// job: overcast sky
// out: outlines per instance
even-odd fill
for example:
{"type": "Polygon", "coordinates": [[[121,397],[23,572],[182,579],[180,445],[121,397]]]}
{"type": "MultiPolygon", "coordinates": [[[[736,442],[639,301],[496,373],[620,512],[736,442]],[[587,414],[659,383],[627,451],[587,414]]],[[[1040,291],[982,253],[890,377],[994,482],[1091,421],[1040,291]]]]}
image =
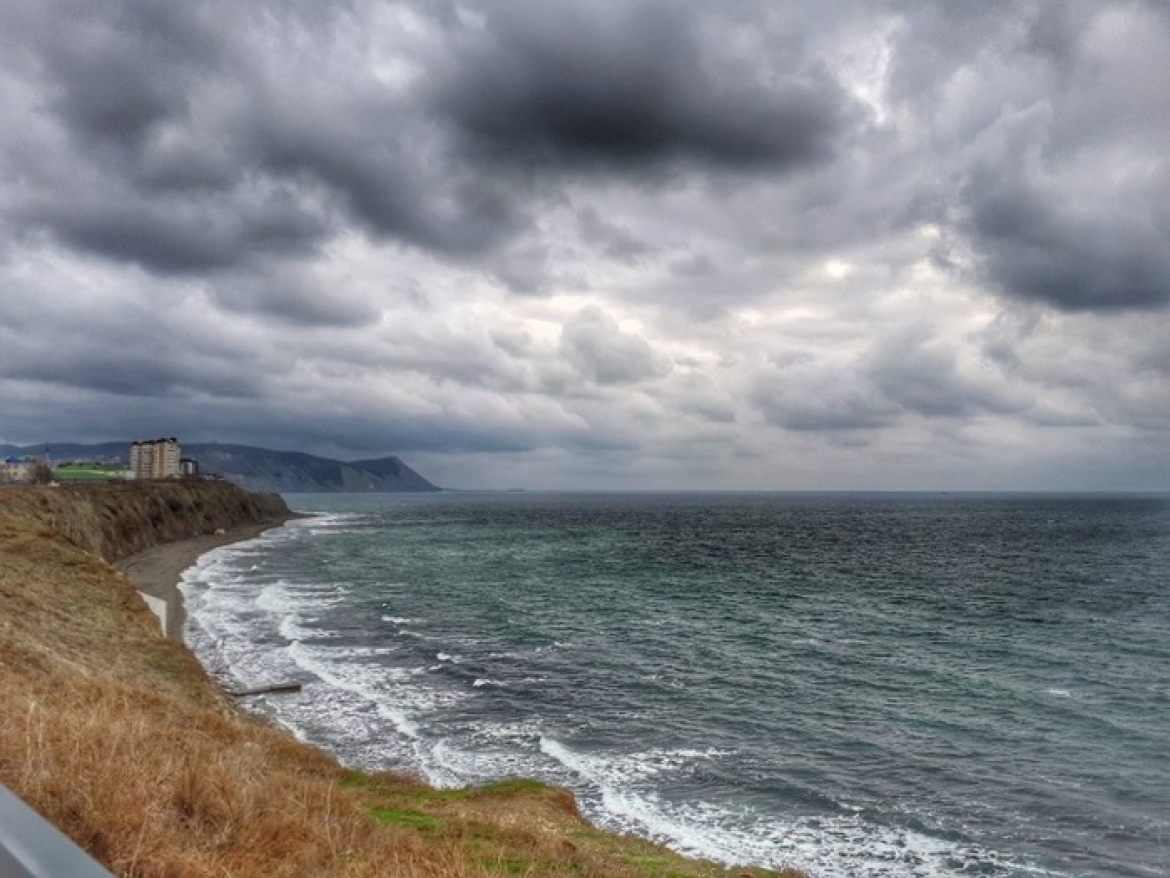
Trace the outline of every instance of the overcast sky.
{"type": "Polygon", "coordinates": [[[833,489],[1170,489],[1170,4],[1160,0],[791,0],[587,0],[415,0],[367,2],[0,0],[0,442],[89,441],[171,435],[359,458],[394,453],[446,487],[833,489]]]}

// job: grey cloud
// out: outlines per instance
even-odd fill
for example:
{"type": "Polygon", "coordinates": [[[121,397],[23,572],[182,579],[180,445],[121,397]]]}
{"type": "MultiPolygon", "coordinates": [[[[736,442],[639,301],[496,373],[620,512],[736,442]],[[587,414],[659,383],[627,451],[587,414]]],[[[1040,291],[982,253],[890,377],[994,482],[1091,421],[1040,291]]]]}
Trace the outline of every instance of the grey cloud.
{"type": "Polygon", "coordinates": [[[984,277],[1008,295],[1022,300],[1043,302],[1065,310],[1102,310],[1161,307],[1170,301],[1170,215],[1162,193],[1140,194],[1087,207],[1073,203],[1078,194],[1072,191],[1050,191],[1042,195],[1031,181],[983,167],[974,174],[968,188],[971,216],[972,245],[984,277]]]}
{"type": "Polygon", "coordinates": [[[808,356],[784,359],[755,378],[752,400],[771,423],[795,431],[860,431],[895,426],[908,415],[955,421],[978,414],[1016,412],[1025,406],[999,392],[996,374],[968,376],[959,369],[955,350],[934,340],[929,328],[909,327],[874,342],[867,351],[845,363],[820,363],[808,356]]]}
{"type": "Polygon", "coordinates": [[[981,352],[988,359],[1007,371],[1013,371],[1021,367],[1021,359],[1017,347],[1026,340],[1040,324],[1040,315],[1032,308],[1030,313],[1018,314],[1011,312],[1001,313],[982,333],[981,352]]]}
{"type": "Polygon", "coordinates": [[[259,400],[279,359],[263,344],[216,319],[189,288],[182,297],[169,290],[163,295],[151,287],[127,285],[127,290],[103,289],[100,284],[86,284],[77,289],[55,289],[61,280],[18,272],[0,274],[5,294],[0,299],[0,382],[35,386],[73,395],[79,401],[94,393],[108,396],[102,402],[115,417],[119,407],[111,407],[111,398],[126,406],[134,399],[152,399],[159,405],[188,405],[190,400],[259,400]]]}
{"type": "Polygon", "coordinates": [[[486,250],[503,241],[526,223],[513,194],[502,181],[476,176],[444,159],[444,148],[413,114],[410,107],[378,95],[329,95],[327,99],[289,92],[265,97],[259,120],[245,134],[245,149],[253,153],[260,166],[278,177],[317,182],[370,231],[449,253],[473,253],[486,250]]]}
{"type": "Polygon", "coordinates": [[[210,298],[228,312],[268,318],[288,324],[315,327],[357,327],[369,325],[379,320],[380,312],[372,303],[343,291],[326,291],[305,277],[277,268],[271,268],[262,272],[251,272],[213,281],[208,288],[210,298]]]}
{"type": "Polygon", "coordinates": [[[33,184],[16,209],[22,222],[49,229],[68,245],[163,273],[214,270],[249,262],[257,252],[309,256],[349,218],[374,236],[395,238],[444,253],[472,254],[492,249],[526,222],[513,188],[456,163],[426,116],[363,73],[339,82],[333,69],[319,79],[306,76],[304,52],[326,51],[335,22],[330,17],[296,33],[239,6],[174,7],[123,0],[78,8],[54,1],[15,17],[16,34],[5,41],[19,48],[10,64],[24,87],[53,95],[40,109],[69,136],[51,154],[12,143],[8,161],[20,161],[22,178],[33,184]],[[36,166],[51,161],[60,166],[51,172],[36,166]]]}
{"type": "Polygon", "coordinates": [[[522,330],[497,329],[491,333],[491,341],[498,348],[513,357],[522,357],[528,355],[532,347],[533,341],[530,335],[522,330]]]}
{"type": "Polygon", "coordinates": [[[925,202],[948,206],[938,214],[973,269],[970,276],[985,289],[1009,298],[1075,313],[1164,308],[1170,301],[1170,256],[1164,243],[1170,235],[1170,178],[1162,158],[1170,127],[1170,21],[1156,3],[1043,2],[1027,4],[1007,16],[993,4],[900,4],[904,14],[892,66],[892,94],[931,133],[922,156],[937,176],[937,188],[921,187],[925,202]]]}
{"type": "Polygon", "coordinates": [[[187,4],[160,4],[136,0],[125,0],[102,5],[46,3],[23,32],[26,39],[36,40],[51,83],[51,107],[65,121],[83,149],[95,149],[110,145],[135,152],[161,123],[183,117],[197,77],[215,67],[223,54],[219,39],[205,23],[198,7],[187,4]]]}
{"type": "Polygon", "coordinates": [[[734,401],[727,393],[716,386],[715,382],[701,372],[695,372],[682,377],[678,397],[671,402],[678,409],[700,420],[715,424],[732,424],[738,419],[734,401]]]}
{"type": "Polygon", "coordinates": [[[627,264],[634,263],[640,258],[652,252],[652,248],[629,231],[603,218],[596,209],[588,207],[577,211],[578,226],[584,241],[599,248],[608,257],[627,264]]]}
{"type": "Polygon", "coordinates": [[[796,375],[780,370],[758,378],[752,392],[752,400],[770,423],[794,431],[860,431],[885,427],[894,423],[898,409],[865,386],[865,382],[849,372],[817,375],[806,370],[796,375]]]}
{"type": "Polygon", "coordinates": [[[428,332],[417,332],[405,326],[393,336],[390,344],[380,360],[381,364],[425,376],[430,380],[449,382],[456,388],[486,388],[507,392],[522,392],[536,381],[525,368],[526,362],[508,354],[493,338],[457,333],[444,328],[428,332]]]}
{"type": "Polygon", "coordinates": [[[256,428],[251,441],[271,447],[279,447],[295,436],[298,447],[325,447],[336,444],[339,436],[346,437],[344,449],[345,454],[381,454],[392,448],[405,453],[422,450],[450,454],[481,452],[497,453],[530,451],[537,447],[537,440],[530,431],[515,425],[486,423],[476,419],[460,417],[453,413],[405,419],[384,413],[347,412],[323,421],[313,419],[304,406],[294,406],[290,411],[268,411],[265,426],[256,428]]]}
{"type": "Polygon", "coordinates": [[[800,57],[770,59],[767,74],[737,65],[715,35],[704,33],[694,12],[678,5],[641,0],[632,4],[609,3],[571,9],[542,3],[484,6],[487,25],[481,32],[464,32],[457,63],[435,90],[435,109],[454,120],[475,148],[503,163],[543,167],[566,165],[641,168],[684,159],[727,168],[790,168],[831,157],[845,117],[845,95],[826,74],[810,70],[800,57]]]}
{"type": "Polygon", "coordinates": [[[57,192],[25,210],[25,218],[52,228],[61,239],[77,248],[117,260],[136,263],[147,269],[164,274],[201,274],[255,261],[257,257],[276,254],[299,258],[310,255],[325,232],[326,225],[318,216],[302,211],[292,195],[267,195],[258,203],[249,203],[250,199],[141,197],[131,191],[105,191],[100,199],[90,192],[67,201],[57,192]]]}
{"type": "Polygon", "coordinates": [[[941,418],[956,418],[987,412],[1005,412],[1020,408],[1018,404],[1003,398],[988,387],[960,373],[956,360],[956,351],[932,341],[930,331],[912,328],[878,344],[865,358],[865,371],[873,385],[885,398],[907,410],[926,417],[941,418]]]}
{"type": "Polygon", "coordinates": [[[503,249],[488,260],[493,275],[513,292],[522,295],[532,295],[544,292],[547,285],[547,270],[549,259],[548,248],[542,244],[526,242],[522,240],[512,246],[503,249]]]}
{"type": "Polygon", "coordinates": [[[261,383],[238,363],[209,363],[198,358],[168,359],[165,353],[128,357],[119,352],[104,348],[75,350],[52,359],[39,359],[27,364],[15,363],[7,373],[11,379],[47,383],[80,390],[101,392],[126,397],[150,397],[175,400],[196,393],[209,393],[221,398],[256,398],[261,383]]]}
{"type": "Polygon", "coordinates": [[[100,336],[79,339],[65,332],[49,353],[18,341],[7,344],[3,378],[10,380],[35,382],[69,389],[109,394],[129,398],[152,398],[163,401],[199,394],[221,398],[258,398],[263,384],[261,374],[237,354],[230,359],[208,355],[189,345],[171,345],[171,337],[148,334],[135,325],[120,333],[108,330],[100,336]]]}
{"type": "Polygon", "coordinates": [[[561,337],[561,350],[567,360],[585,376],[601,384],[624,384],[637,382],[669,372],[669,366],[658,356],[644,339],[621,330],[615,320],[596,306],[587,306],[564,325],[561,337]]]}

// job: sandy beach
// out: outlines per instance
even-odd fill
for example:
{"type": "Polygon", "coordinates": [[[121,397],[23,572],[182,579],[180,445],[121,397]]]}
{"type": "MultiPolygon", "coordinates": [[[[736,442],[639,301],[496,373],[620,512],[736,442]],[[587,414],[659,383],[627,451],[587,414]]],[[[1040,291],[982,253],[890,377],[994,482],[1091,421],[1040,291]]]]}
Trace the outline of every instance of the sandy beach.
{"type": "Polygon", "coordinates": [[[264,532],[299,516],[289,516],[231,529],[221,534],[210,534],[158,545],[117,562],[114,566],[127,575],[139,591],[166,602],[168,608],[167,615],[166,638],[181,641],[185,618],[182,595],[178,587],[183,572],[195,564],[200,556],[217,547],[254,538],[264,532]]]}

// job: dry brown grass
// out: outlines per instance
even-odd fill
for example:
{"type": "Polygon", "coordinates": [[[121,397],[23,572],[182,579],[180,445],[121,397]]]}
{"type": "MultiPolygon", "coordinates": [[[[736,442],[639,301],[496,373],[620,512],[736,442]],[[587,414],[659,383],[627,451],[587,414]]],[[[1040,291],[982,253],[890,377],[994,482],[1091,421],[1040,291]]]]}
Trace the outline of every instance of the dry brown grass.
{"type": "Polygon", "coordinates": [[[5,515],[0,496],[0,780],[118,875],[146,878],[194,878],[200,876],[558,876],[634,878],[774,874],[759,870],[727,870],[685,859],[647,842],[602,833],[581,820],[569,793],[524,780],[473,790],[436,791],[406,777],[350,774],[328,756],[238,713],[216,690],[187,650],[158,636],[156,623],[123,576],[40,525],[5,515]]]}

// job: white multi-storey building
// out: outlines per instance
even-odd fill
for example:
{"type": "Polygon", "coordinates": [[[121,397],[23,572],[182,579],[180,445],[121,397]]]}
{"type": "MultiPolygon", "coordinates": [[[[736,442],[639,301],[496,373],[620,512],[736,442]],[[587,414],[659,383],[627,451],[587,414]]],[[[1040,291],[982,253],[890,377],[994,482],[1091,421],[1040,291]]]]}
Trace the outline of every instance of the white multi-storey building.
{"type": "Polygon", "coordinates": [[[179,477],[180,473],[180,447],[175,437],[152,440],[137,441],[132,444],[130,454],[130,469],[135,479],[153,479],[179,477]]]}

